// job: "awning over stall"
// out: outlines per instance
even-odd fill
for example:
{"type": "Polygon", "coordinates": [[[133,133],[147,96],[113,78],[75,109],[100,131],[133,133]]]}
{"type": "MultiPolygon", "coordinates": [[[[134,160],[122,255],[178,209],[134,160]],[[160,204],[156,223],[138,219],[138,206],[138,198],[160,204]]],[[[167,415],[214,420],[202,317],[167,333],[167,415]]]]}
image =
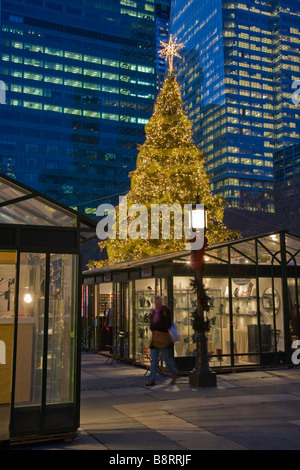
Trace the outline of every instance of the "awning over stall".
{"type": "MultiPolygon", "coordinates": [[[[7,176],[0,173],[0,225],[10,226],[43,227],[58,228],[65,232],[70,230],[79,232],[79,241],[82,243],[96,237],[96,221],[83,214],[52,199],[22,184],[7,176]]],[[[2,237],[0,234],[0,244],[13,233],[7,229],[2,228],[2,237]]]]}

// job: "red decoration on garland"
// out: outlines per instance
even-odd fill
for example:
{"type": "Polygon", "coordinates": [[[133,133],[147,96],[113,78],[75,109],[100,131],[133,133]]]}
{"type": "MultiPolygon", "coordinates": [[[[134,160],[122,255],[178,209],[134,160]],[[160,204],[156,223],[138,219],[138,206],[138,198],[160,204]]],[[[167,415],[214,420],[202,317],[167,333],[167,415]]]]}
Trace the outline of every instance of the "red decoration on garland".
{"type": "Polygon", "coordinates": [[[190,264],[191,268],[196,269],[202,276],[202,269],[201,267],[203,263],[204,259],[205,250],[208,245],[208,240],[206,236],[204,238],[204,242],[203,247],[199,250],[195,250],[191,252],[191,260],[190,264]]]}

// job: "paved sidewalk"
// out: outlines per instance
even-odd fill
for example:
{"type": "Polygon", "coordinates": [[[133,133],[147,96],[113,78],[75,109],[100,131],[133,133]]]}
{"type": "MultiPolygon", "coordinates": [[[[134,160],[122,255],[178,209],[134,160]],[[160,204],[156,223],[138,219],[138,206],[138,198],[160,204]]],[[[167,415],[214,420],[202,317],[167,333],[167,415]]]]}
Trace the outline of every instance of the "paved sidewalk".
{"type": "Polygon", "coordinates": [[[81,423],[77,438],[70,443],[56,442],[39,446],[30,446],[31,449],[60,450],[90,450],[135,451],[150,450],[183,453],[194,450],[248,450],[257,449],[300,450],[300,368],[282,368],[265,371],[243,372],[217,375],[217,388],[194,388],[189,385],[187,376],[180,377],[175,385],[170,385],[170,377],[157,375],[157,384],[153,387],[145,387],[146,378],[144,369],[116,362],[106,364],[107,357],[98,354],[83,352],[82,356],[81,399],[81,423]]]}

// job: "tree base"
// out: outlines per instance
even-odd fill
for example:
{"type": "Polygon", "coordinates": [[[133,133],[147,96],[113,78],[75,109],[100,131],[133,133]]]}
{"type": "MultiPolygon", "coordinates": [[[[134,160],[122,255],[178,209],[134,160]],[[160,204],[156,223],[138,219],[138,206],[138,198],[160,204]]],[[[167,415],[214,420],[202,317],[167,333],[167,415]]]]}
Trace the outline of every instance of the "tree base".
{"type": "Polygon", "coordinates": [[[217,385],[217,381],[216,374],[212,372],[207,371],[203,372],[199,371],[191,371],[189,375],[189,383],[191,386],[198,387],[216,387],[217,385]]]}

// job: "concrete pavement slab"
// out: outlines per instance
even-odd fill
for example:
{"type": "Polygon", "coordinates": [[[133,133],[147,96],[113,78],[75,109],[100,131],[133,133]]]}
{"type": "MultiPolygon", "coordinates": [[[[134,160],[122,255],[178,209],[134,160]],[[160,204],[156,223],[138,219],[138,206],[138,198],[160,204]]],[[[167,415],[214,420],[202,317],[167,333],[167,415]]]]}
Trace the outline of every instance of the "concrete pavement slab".
{"type": "Polygon", "coordinates": [[[144,369],[127,364],[114,362],[108,364],[105,356],[83,351],[82,358],[80,426],[76,439],[70,443],[50,443],[40,446],[30,445],[28,449],[69,450],[143,451],[141,450],[182,452],[199,450],[281,449],[300,449],[300,368],[287,368],[241,372],[235,372],[217,375],[217,387],[205,389],[190,387],[187,375],[179,377],[176,384],[170,386],[170,377],[158,375],[155,387],[145,387],[147,376],[144,369]]]}

